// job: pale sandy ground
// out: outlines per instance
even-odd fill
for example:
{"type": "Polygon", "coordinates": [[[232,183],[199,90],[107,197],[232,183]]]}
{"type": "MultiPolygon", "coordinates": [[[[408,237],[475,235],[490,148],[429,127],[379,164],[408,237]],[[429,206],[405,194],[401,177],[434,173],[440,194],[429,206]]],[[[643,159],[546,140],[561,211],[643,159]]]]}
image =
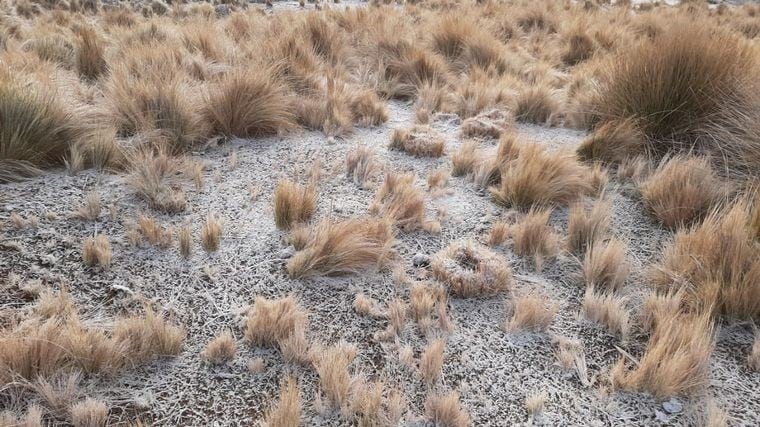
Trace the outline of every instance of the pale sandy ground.
{"type": "MultiPolygon", "coordinates": [[[[176,249],[130,248],[124,237],[127,225],[148,208],[129,191],[122,176],[85,172],[73,177],[56,170],[34,180],[0,186],[0,220],[4,225],[11,212],[39,217],[39,228],[16,231],[4,226],[0,239],[0,278],[12,271],[25,279],[41,279],[52,288],[65,281],[89,321],[101,323],[137,303],[113,287],[126,287],[160,304],[188,329],[185,347],[178,357],[159,361],[107,379],[93,379],[88,389],[118,408],[145,407],[157,425],[251,425],[277,394],[279,380],[289,371],[299,376],[305,402],[304,425],[345,425],[336,414],[318,415],[312,405],[316,388],[315,372],[284,364],[278,351],[246,347],[235,315],[257,296],[278,297],[293,293],[310,312],[309,340],[333,343],[343,339],[359,346],[353,369],[403,390],[410,403],[403,425],[421,425],[422,404],[427,391],[418,375],[399,363],[397,344],[377,343],[372,335],[385,327],[385,321],[358,317],[351,308],[355,293],[362,292],[385,304],[397,295],[408,299],[408,289],[396,288],[389,272],[310,280],[290,280],[284,271],[282,233],[274,227],[271,202],[277,179],[302,174],[318,159],[327,173],[321,180],[318,217],[366,216],[375,190],[362,190],[345,177],[344,154],[360,142],[375,148],[380,159],[396,170],[413,170],[422,189],[427,172],[449,163],[448,157],[421,160],[386,148],[392,128],[412,125],[411,107],[392,102],[390,122],[376,129],[358,129],[352,136],[330,142],[319,132],[304,132],[285,137],[233,142],[194,157],[208,161],[205,188],[198,193],[188,182],[188,211],[176,216],[156,216],[164,224],[190,223],[197,238],[205,214],[215,211],[225,220],[225,230],[220,252],[208,256],[197,245],[190,261],[183,260],[176,249]],[[198,357],[206,342],[224,328],[232,329],[240,344],[236,361],[220,367],[208,367],[198,357]],[[79,257],[82,239],[97,232],[107,233],[115,250],[112,268],[106,272],[84,267],[79,257]],[[100,193],[105,206],[115,204],[119,213],[114,221],[105,210],[97,221],[89,222],[67,218],[91,189],[100,193]],[[247,360],[262,356],[268,365],[265,373],[256,375],[246,371],[247,360]],[[259,187],[262,195],[253,203],[248,196],[251,184],[259,187]],[[229,169],[228,152],[237,151],[238,167],[229,169]],[[57,212],[58,220],[46,219],[45,212],[57,212]],[[8,242],[17,242],[23,250],[15,251],[8,242]]],[[[636,393],[606,393],[608,367],[620,357],[615,345],[639,355],[646,340],[638,336],[626,343],[577,317],[583,292],[577,277],[578,263],[568,255],[547,263],[540,274],[505,247],[498,250],[524,280],[517,280],[516,293],[538,288],[561,306],[549,334],[511,334],[502,330],[507,294],[491,298],[451,299],[448,307],[456,329],[448,339],[443,379],[436,389],[458,389],[475,426],[502,426],[527,422],[524,397],[542,389],[548,393],[546,412],[537,422],[549,425],[696,425],[693,408],[703,406],[704,399],[680,399],[684,409],[670,415],[655,399],[636,393]],[[591,386],[583,386],[576,375],[556,367],[551,335],[579,338],[584,342],[591,386]]],[[[427,200],[428,216],[434,217],[436,208],[445,207],[450,218],[438,236],[421,231],[399,235],[396,249],[410,276],[415,273],[410,260],[416,253],[433,254],[452,241],[468,238],[481,241],[493,222],[510,212],[497,206],[467,178],[451,178],[448,196],[427,200]]],[[[760,374],[748,370],[745,359],[753,336],[747,324],[723,328],[712,361],[712,381],[707,393],[729,412],[734,426],[760,424],[760,374]]],[[[613,182],[608,196],[614,201],[613,233],[628,243],[633,272],[624,290],[635,308],[646,286],[641,269],[655,259],[668,236],[644,212],[634,193],[613,182]]],[[[572,148],[585,135],[567,129],[517,125],[520,138],[542,142],[556,149],[572,148]]],[[[0,288],[0,303],[5,308],[31,305],[16,289],[0,288]]],[[[460,144],[456,124],[444,121],[433,125],[445,134],[449,154],[460,144]]],[[[399,343],[413,345],[417,357],[427,341],[411,323],[399,343]]],[[[552,224],[561,235],[566,233],[566,208],[553,213],[552,224]]]]}

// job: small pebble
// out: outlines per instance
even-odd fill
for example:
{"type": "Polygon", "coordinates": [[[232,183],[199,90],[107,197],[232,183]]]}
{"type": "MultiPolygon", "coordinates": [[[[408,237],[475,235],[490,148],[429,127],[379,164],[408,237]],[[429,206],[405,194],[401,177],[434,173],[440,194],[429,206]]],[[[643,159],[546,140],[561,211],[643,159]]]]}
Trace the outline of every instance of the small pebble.
{"type": "Polygon", "coordinates": [[[675,398],[671,398],[670,400],[663,403],[662,406],[665,411],[670,414],[675,414],[680,413],[683,409],[682,403],[675,398]]]}
{"type": "Polygon", "coordinates": [[[414,267],[419,267],[429,265],[430,261],[430,257],[428,255],[420,253],[418,253],[414,255],[412,259],[412,263],[414,267]]]}

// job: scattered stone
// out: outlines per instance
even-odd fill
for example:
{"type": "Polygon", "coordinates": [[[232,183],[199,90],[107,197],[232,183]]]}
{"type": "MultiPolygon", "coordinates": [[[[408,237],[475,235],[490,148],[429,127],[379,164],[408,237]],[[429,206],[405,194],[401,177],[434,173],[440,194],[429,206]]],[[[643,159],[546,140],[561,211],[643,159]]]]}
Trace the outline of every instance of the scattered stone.
{"type": "Polygon", "coordinates": [[[287,259],[291,258],[294,254],[295,253],[295,249],[291,246],[288,247],[278,252],[278,258],[281,259],[287,259]]]}
{"type": "Polygon", "coordinates": [[[430,261],[430,257],[428,255],[420,253],[418,253],[414,255],[412,259],[412,263],[414,267],[420,267],[429,265],[430,261]]]}
{"type": "Polygon", "coordinates": [[[669,416],[665,413],[661,411],[657,410],[655,410],[655,416],[656,420],[662,423],[667,423],[669,420],[669,416]]]}
{"type": "Polygon", "coordinates": [[[670,400],[663,403],[662,406],[665,411],[670,414],[676,414],[682,412],[683,408],[682,403],[675,398],[671,398],[670,400]]]}

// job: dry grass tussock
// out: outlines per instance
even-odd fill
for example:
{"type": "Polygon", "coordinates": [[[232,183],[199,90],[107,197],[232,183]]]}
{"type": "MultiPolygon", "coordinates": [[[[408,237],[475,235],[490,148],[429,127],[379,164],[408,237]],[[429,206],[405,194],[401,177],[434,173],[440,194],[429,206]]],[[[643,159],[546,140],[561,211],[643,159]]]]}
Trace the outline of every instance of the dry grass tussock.
{"type": "Polygon", "coordinates": [[[128,182],[139,196],[147,201],[151,207],[163,212],[172,213],[184,211],[186,204],[185,194],[181,187],[182,177],[185,171],[184,162],[173,157],[165,151],[161,150],[154,152],[146,150],[137,153],[131,160],[131,173],[128,178],[128,182]]]}
{"type": "Polygon", "coordinates": [[[536,86],[523,91],[518,95],[516,100],[515,117],[516,121],[539,124],[544,124],[548,123],[554,114],[559,110],[559,106],[548,88],[541,86],[536,86]]]}
{"type": "Polygon", "coordinates": [[[672,151],[689,151],[693,149],[713,154],[713,160],[726,167],[744,170],[756,170],[760,157],[760,141],[756,134],[758,88],[751,77],[757,64],[757,56],[750,46],[736,36],[700,18],[695,22],[691,19],[680,18],[670,23],[655,40],[647,40],[610,63],[593,107],[602,121],[634,119],[637,126],[646,139],[645,144],[637,146],[637,151],[620,151],[627,156],[643,154],[638,148],[660,156],[672,151]]]}
{"type": "Polygon", "coordinates": [[[756,371],[760,371],[760,335],[756,330],[754,341],[749,353],[747,363],[748,361],[748,366],[752,369],[756,371]]]}
{"type": "Polygon", "coordinates": [[[235,338],[229,330],[226,330],[211,340],[206,346],[200,356],[206,361],[212,364],[221,364],[232,360],[235,356],[237,348],[235,338]]]}
{"type": "Polygon", "coordinates": [[[545,296],[535,293],[520,296],[516,298],[510,303],[511,315],[504,326],[507,331],[515,331],[523,329],[534,331],[546,331],[552,322],[558,309],[557,305],[550,301],[545,296]]]}
{"type": "Polygon", "coordinates": [[[445,284],[452,295],[464,298],[482,296],[490,296],[509,289],[513,283],[511,270],[502,258],[487,248],[465,241],[454,242],[435,256],[431,263],[431,267],[434,277],[445,284]]]}
{"type": "Polygon", "coordinates": [[[546,391],[540,391],[532,393],[526,397],[525,402],[525,407],[528,412],[531,421],[536,418],[540,416],[543,412],[545,407],[546,401],[548,397],[546,391]]]}
{"type": "Polygon", "coordinates": [[[452,173],[456,176],[469,174],[473,181],[480,186],[485,188],[500,183],[501,175],[519,155],[521,144],[513,133],[504,133],[499,139],[499,143],[495,149],[478,149],[476,141],[466,141],[452,157],[452,173]]]}
{"type": "Polygon", "coordinates": [[[634,119],[626,118],[627,119],[608,120],[597,126],[591,135],[587,137],[577,149],[577,153],[582,159],[587,160],[595,159],[612,163],[619,163],[632,156],[645,155],[649,152],[646,147],[646,137],[639,128],[634,119]]]}
{"type": "Polygon", "coordinates": [[[215,214],[208,214],[201,230],[201,245],[206,252],[213,252],[219,249],[223,228],[221,220],[215,214]]]}
{"type": "Polygon", "coordinates": [[[382,219],[350,219],[336,222],[328,218],[313,227],[303,249],[297,252],[287,263],[287,269],[290,276],[296,278],[301,278],[311,276],[327,276],[357,273],[366,269],[379,268],[387,262],[392,251],[393,237],[393,230],[389,221],[382,219]]]}
{"type": "Polygon", "coordinates": [[[14,181],[39,173],[37,168],[61,164],[68,151],[69,143],[85,135],[87,129],[83,125],[76,112],[70,110],[43,86],[34,87],[16,81],[4,73],[0,78],[0,120],[4,124],[0,133],[0,182],[14,181]]]}
{"type": "Polygon", "coordinates": [[[624,298],[615,296],[613,293],[601,293],[596,291],[592,286],[586,288],[581,309],[582,315],[587,319],[605,326],[612,333],[618,335],[625,339],[629,336],[631,325],[629,310],[626,306],[627,301],[624,298]]]}
{"type": "Polygon", "coordinates": [[[380,169],[380,163],[376,160],[374,150],[364,145],[360,145],[346,155],[346,166],[347,176],[351,178],[357,184],[366,189],[368,182],[380,169]]]}
{"type": "Polygon", "coordinates": [[[276,135],[293,128],[295,123],[290,101],[284,86],[272,76],[273,71],[261,67],[255,68],[248,67],[236,69],[228,73],[210,89],[207,109],[205,113],[213,130],[219,134],[230,137],[249,138],[276,135]]]}
{"type": "Polygon", "coordinates": [[[414,185],[415,177],[414,172],[402,174],[393,172],[387,172],[382,186],[378,190],[370,210],[374,212],[379,212],[394,222],[396,226],[406,231],[412,231],[424,225],[425,206],[424,201],[424,193],[414,185]]]}
{"type": "Polygon", "coordinates": [[[101,209],[100,197],[97,191],[90,191],[85,197],[82,204],[77,210],[74,215],[78,218],[91,221],[96,219],[100,215],[101,209]]]}
{"type": "Polygon", "coordinates": [[[429,344],[421,355],[419,363],[419,369],[422,377],[425,382],[430,385],[434,384],[441,376],[444,359],[445,340],[441,339],[436,339],[429,344]]]}
{"type": "Polygon", "coordinates": [[[507,239],[509,235],[510,231],[510,224],[504,221],[499,221],[494,224],[489,232],[487,240],[489,246],[498,246],[503,244],[507,239]]]}
{"type": "Polygon", "coordinates": [[[442,136],[429,127],[423,126],[416,126],[411,129],[396,129],[393,134],[389,146],[392,149],[402,151],[418,157],[440,157],[444,155],[445,147],[445,142],[442,136]]]}
{"type": "Polygon", "coordinates": [[[148,241],[149,244],[162,248],[170,247],[172,243],[172,239],[171,232],[157,222],[154,217],[146,215],[139,215],[137,226],[141,236],[148,241]]]}
{"type": "Polygon", "coordinates": [[[553,257],[558,253],[559,247],[559,237],[548,223],[551,214],[551,210],[546,209],[544,210],[531,210],[518,222],[509,229],[513,239],[515,253],[521,256],[530,256],[536,269],[540,271],[545,259],[553,257]]]}
{"type": "Polygon", "coordinates": [[[306,222],[312,217],[316,210],[317,196],[316,186],[311,182],[306,185],[300,185],[289,180],[282,180],[278,184],[275,190],[274,199],[274,207],[275,223],[279,229],[290,229],[294,224],[306,222]]]}
{"type": "Polygon", "coordinates": [[[474,140],[467,140],[462,144],[458,150],[451,155],[452,169],[452,176],[463,176],[473,171],[475,167],[477,159],[477,154],[478,142],[474,140]]]}
{"type": "Polygon", "coordinates": [[[492,197],[499,203],[508,206],[526,210],[532,207],[544,207],[559,204],[567,204],[578,199],[581,195],[591,193],[592,189],[587,168],[576,161],[571,154],[556,152],[547,152],[540,146],[536,144],[522,144],[519,150],[519,154],[515,159],[508,162],[501,173],[500,183],[490,189],[492,197]]]}
{"type": "Polygon", "coordinates": [[[654,172],[640,185],[640,192],[646,206],[666,227],[673,228],[690,224],[702,218],[712,210],[721,200],[727,197],[727,186],[715,175],[706,159],[689,157],[676,156],[662,162],[654,172]]]}
{"type": "Polygon", "coordinates": [[[175,355],[180,351],[184,337],[184,331],[150,310],[146,310],[144,315],[127,317],[116,319],[110,331],[87,325],[80,320],[76,309],[65,290],[57,294],[43,294],[33,315],[4,334],[0,340],[0,376],[4,383],[9,383],[16,376],[30,380],[49,378],[74,369],[89,373],[113,373],[123,368],[149,360],[157,356],[175,355]]]}
{"type": "Polygon", "coordinates": [[[80,39],[77,48],[76,61],[77,71],[82,78],[90,81],[94,81],[107,72],[108,65],[104,57],[105,52],[105,48],[104,44],[95,30],[87,27],[82,27],[79,31],[79,35],[80,39]]]}
{"type": "Polygon", "coordinates": [[[109,111],[117,130],[117,134],[134,137],[138,136],[162,148],[174,153],[187,151],[204,140],[209,134],[207,121],[203,118],[199,103],[193,97],[194,92],[190,90],[189,83],[171,75],[155,75],[142,76],[133,74],[123,66],[112,70],[107,85],[107,99],[109,111]]]}
{"type": "Polygon", "coordinates": [[[473,117],[468,118],[462,122],[460,129],[462,136],[466,138],[473,138],[473,137],[498,139],[511,125],[509,116],[503,110],[495,109],[488,112],[485,112],[473,117]]]}
{"type": "Polygon", "coordinates": [[[43,410],[37,405],[33,404],[28,406],[25,414],[19,417],[17,414],[9,410],[0,411],[0,425],[6,426],[31,427],[39,427],[43,426],[43,410]]]}
{"type": "Polygon", "coordinates": [[[714,344],[714,331],[709,313],[703,314],[683,314],[676,311],[663,314],[657,318],[645,352],[635,367],[629,370],[625,366],[625,359],[621,359],[611,372],[613,385],[617,388],[648,391],[660,399],[682,394],[694,394],[707,384],[710,370],[709,360],[714,344]]]}
{"type": "Polygon", "coordinates": [[[107,236],[103,234],[99,234],[91,238],[86,238],[83,244],[81,256],[84,263],[89,266],[98,265],[107,270],[110,266],[112,257],[112,251],[110,243],[107,236]]]}
{"type": "Polygon", "coordinates": [[[76,427],[101,427],[107,425],[108,415],[108,408],[104,402],[92,398],[88,398],[73,405],[70,410],[71,414],[71,422],[76,427]]]}
{"type": "Polygon", "coordinates": [[[626,247],[622,242],[616,239],[611,239],[606,242],[599,242],[587,248],[581,265],[582,275],[585,283],[589,286],[605,289],[614,290],[621,288],[628,276],[629,272],[629,266],[626,260],[626,247]]]}
{"type": "Polygon", "coordinates": [[[658,286],[674,289],[685,286],[687,305],[696,309],[700,308],[742,319],[756,319],[760,313],[760,300],[757,295],[760,290],[760,249],[753,237],[749,224],[749,203],[740,199],[732,207],[712,211],[701,223],[677,232],[673,240],[664,248],[661,260],[651,271],[651,279],[658,286]]]}
{"type": "Polygon", "coordinates": [[[566,245],[570,251],[575,254],[584,254],[588,249],[604,239],[608,232],[610,225],[610,203],[602,200],[595,202],[589,211],[582,202],[576,203],[571,206],[569,212],[567,235],[566,245]]]}
{"type": "Polygon", "coordinates": [[[321,349],[319,356],[315,361],[315,368],[319,377],[319,383],[322,391],[333,406],[344,410],[349,406],[350,392],[354,381],[349,370],[349,366],[356,356],[356,347],[341,341],[340,343],[321,349]]]}
{"type": "Polygon", "coordinates": [[[432,394],[427,397],[425,401],[425,414],[428,419],[436,425],[448,427],[465,427],[470,425],[470,415],[460,402],[458,393],[454,392],[449,392],[445,394],[432,394]]]}
{"type": "Polygon", "coordinates": [[[300,330],[305,329],[307,318],[307,314],[298,304],[294,296],[289,296],[281,299],[269,300],[262,297],[257,297],[247,316],[244,339],[251,345],[264,346],[270,346],[279,345],[300,330]]]}
{"type": "Polygon", "coordinates": [[[297,380],[292,377],[288,377],[287,380],[283,381],[280,388],[279,401],[265,414],[265,425],[269,427],[296,427],[301,425],[301,408],[302,404],[299,386],[297,380]]]}
{"type": "Polygon", "coordinates": [[[184,226],[179,229],[177,233],[177,237],[179,242],[179,248],[181,256],[186,259],[190,257],[192,253],[192,232],[188,226],[184,226]]]}

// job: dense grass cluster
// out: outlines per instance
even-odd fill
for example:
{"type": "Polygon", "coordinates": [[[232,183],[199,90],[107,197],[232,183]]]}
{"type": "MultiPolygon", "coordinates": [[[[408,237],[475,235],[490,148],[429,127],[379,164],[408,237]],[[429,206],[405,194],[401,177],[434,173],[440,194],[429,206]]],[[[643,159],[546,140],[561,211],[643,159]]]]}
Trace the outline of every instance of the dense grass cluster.
{"type": "Polygon", "coordinates": [[[268,15],[234,2],[227,7],[233,13],[219,17],[208,3],[167,5],[155,0],[150,6],[57,4],[17,1],[2,25],[4,75],[0,92],[0,117],[4,124],[0,141],[3,180],[17,179],[39,168],[62,162],[123,167],[124,152],[147,145],[182,153],[212,137],[261,137],[291,131],[298,125],[333,135],[346,135],[356,126],[374,126],[388,120],[383,98],[416,99],[417,121],[427,123],[435,112],[453,112],[465,119],[496,108],[510,110],[517,120],[561,125],[631,123],[645,141],[622,145],[626,154],[645,151],[661,154],[676,149],[704,148],[732,167],[750,168],[758,162],[757,116],[756,49],[746,39],[755,33],[746,29],[751,8],[709,10],[692,4],[679,9],[649,8],[630,16],[624,7],[588,10],[578,3],[490,3],[443,12],[432,2],[402,8],[374,7],[268,15]],[[592,13],[595,19],[583,28],[574,17],[592,13]],[[692,26],[682,15],[687,13],[700,24],[692,26]],[[79,24],[84,16],[91,18],[86,26],[79,24]],[[97,138],[99,149],[88,147],[97,138]]]}

